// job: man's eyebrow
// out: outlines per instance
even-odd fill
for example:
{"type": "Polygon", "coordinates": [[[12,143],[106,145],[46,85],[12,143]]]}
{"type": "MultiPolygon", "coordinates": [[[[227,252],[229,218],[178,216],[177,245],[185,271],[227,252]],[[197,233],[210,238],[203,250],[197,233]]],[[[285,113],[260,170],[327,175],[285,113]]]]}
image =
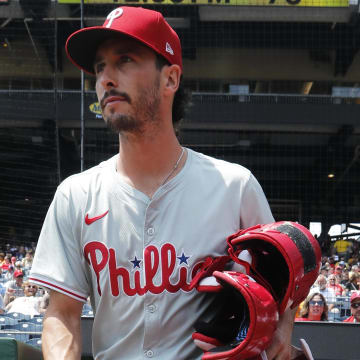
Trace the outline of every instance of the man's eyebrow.
{"type": "MultiPolygon", "coordinates": [[[[115,48],[117,49],[113,50],[113,54],[117,55],[121,55],[129,53],[134,54],[139,54],[140,50],[135,47],[125,47],[121,48],[115,48]]],[[[100,62],[104,60],[104,57],[100,55],[96,55],[93,63],[95,65],[100,62]]]]}

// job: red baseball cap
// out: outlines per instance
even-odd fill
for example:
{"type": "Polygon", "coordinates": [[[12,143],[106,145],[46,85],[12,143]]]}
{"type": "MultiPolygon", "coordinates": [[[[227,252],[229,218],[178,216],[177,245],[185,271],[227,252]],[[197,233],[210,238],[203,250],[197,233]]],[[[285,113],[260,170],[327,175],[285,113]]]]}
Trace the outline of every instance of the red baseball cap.
{"type": "Polygon", "coordinates": [[[19,277],[23,277],[24,275],[22,271],[20,270],[16,270],[13,275],[15,278],[19,277]]]}
{"type": "Polygon", "coordinates": [[[176,33],[166,21],[161,13],[151,10],[139,7],[129,7],[123,6],[115,9],[110,12],[102,26],[97,26],[80,29],[69,36],[66,42],[65,48],[67,55],[73,64],[91,75],[95,75],[93,66],[97,49],[100,44],[117,34],[123,34],[133,38],[143,43],[168,60],[170,64],[175,64],[179,65],[182,71],[182,61],[181,46],[179,38],[176,33]]]}
{"type": "Polygon", "coordinates": [[[350,298],[350,302],[351,304],[354,300],[359,299],[360,299],[360,291],[354,291],[351,296],[350,298]]]}

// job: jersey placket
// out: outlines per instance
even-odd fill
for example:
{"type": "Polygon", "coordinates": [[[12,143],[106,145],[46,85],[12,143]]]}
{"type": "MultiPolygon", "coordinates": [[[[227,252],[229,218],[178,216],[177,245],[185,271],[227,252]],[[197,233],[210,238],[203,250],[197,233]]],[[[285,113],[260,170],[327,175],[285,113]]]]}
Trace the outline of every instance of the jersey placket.
{"type": "MultiPolygon", "coordinates": [[[[147,290],[144,296],[144,329],[143,352],[145,360],[146,359],[159,357],[159,352],[156,347],[158,342],[157,338],[161,332],[160,323],[160,319],[158,299],[159,295],[147,290]]],[[[144,243],[144,251],[149,245],[154,245],[159,249],[157,242],[157,230],[156,221],[158,213],[157,207],[158,205],[158,200],[154,199],[150,201],[145,213],[145,217],[143,233],[144,243]]],[[[161,260],[159,260],[158,270],[153,279],[153,285],[161,285],[161,260]]],[[[144,271],[144,276],[146,275],[144,271]]]]}

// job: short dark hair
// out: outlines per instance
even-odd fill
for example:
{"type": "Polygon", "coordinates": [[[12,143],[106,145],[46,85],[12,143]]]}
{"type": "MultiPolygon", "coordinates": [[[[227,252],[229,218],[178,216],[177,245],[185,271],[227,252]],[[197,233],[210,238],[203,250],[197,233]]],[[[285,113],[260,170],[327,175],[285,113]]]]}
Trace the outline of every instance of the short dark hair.
{"type": "MultiPolygon", "coordinates": [[[[182,78],[182,74],[181,77],[179,87],[174,97],[172,111],[172,120],[174,128],[176,134],[178,134],[180,127],[181,122],[184,118],[188,109],[190,101],[190,93],[184,88],[182,78]]],[[[156,53],[156,67],[159,71],[165,66],[170,64],[167,59],[160,55],[161,54],[156,53]]]]}

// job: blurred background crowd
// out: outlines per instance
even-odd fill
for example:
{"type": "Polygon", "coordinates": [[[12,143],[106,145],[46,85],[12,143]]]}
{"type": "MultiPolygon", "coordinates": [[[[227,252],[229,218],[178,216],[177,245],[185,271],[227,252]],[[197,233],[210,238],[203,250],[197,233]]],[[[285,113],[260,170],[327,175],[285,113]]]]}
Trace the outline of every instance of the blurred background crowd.
{"type": "Polygon", "coordinates": [[[328,242],[326,247],[322,249],[323,253],[320,273],[307,298],[299,307],[296,320],[299,321],[327,321],[360,322],[360,268],[359,243],[357,239],[338,238],[336,241],[328,242]]]}
{"type": "MultiPolygon", "coordinates": [[[[313,321],[360,322],[360,252],[358,239],[339,239],[328,243],[327,247],[322,248],[323,253],[320,273],[307,298],[299,307],[297,314],[297,321],[313,321]]],[[[39,287],[28,282],[28,277],[32,264],[36,243],[30,243],[28,246],[7,244],[0,250],[0,311],[1,317],[7,317],[15,313],[24,318],[41,317],[44,313],[48,305],[49,295],[46,289],[39,287]]],[[[89,316],[93,314],[89,304],[85,304],[83,314],[89,316]]]]}
{"type": "Polygon", "coordinates": [[[19,313],[24,315],[33,316],[40,315],[45,312],[48,302],[48,293],[44,288],[39,288],[35,285],[29,283],[28,277],[32,264],[35,248],[35,244],[28,246],[18,246],[7,244],[5,248],[0,251],[0,313],[3,314],[19,313]]]}

